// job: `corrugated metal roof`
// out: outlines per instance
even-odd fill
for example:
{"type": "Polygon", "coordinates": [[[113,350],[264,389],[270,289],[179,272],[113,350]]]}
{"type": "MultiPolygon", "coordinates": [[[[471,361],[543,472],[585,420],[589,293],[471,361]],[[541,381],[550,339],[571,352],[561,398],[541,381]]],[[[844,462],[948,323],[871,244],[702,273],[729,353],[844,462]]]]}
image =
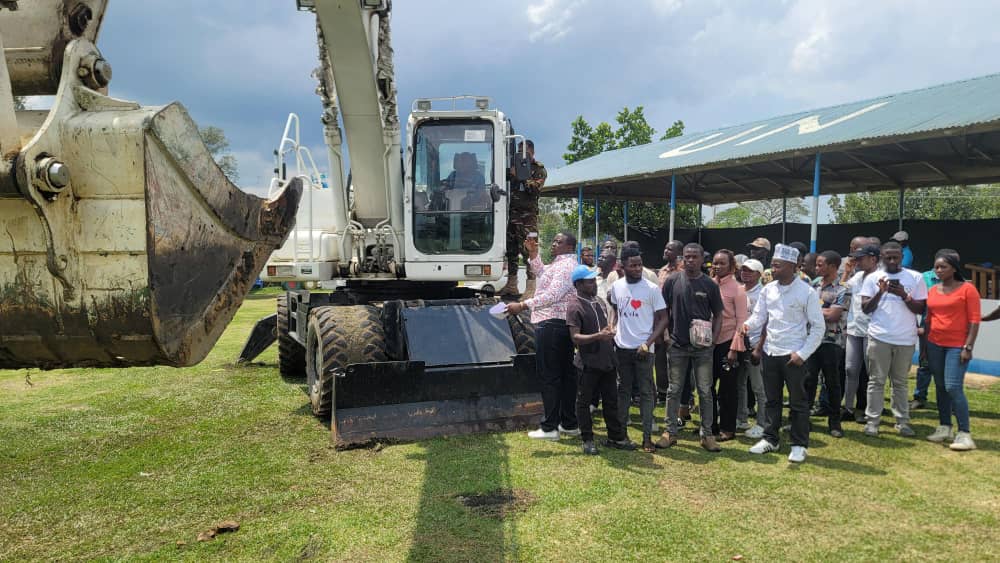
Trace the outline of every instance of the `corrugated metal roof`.
{"type": "MultiPolygon", "coordinates": [[[[964,156],[959,148],[952,151],[937,146],[905,145],[909,142],[1000,131],[1000,73],[987,76],[709,131],[607,152],[551,171],[542,195],[576,195],[577,188],[586,187],[589,195],[651,199],[650,189],[654,189],[656,199],[664,198],[663,178],[675,174],[688,174],[686,200],[720,200],[719,194],[698,194],[706,183],[697,179],[700,172],[727,171],[713,182],[732,185],[731,200],[744,200],[772,196],[774,191],[793,195],[810,191],[801,181],[810,178],[812,171],[747,166],[824,153],[823,164],[827,164],[826,152],[842,151],[843,166],[823,169],[845,191],[892,188],[901,185],[962,183],[969,179],[992,178],[994,173],[955,178],[951,174],[964,156]],[[864,154],[870,147],[896,145],[901,156],[916,146],[920,159],[908,159],[922,165],[923,175],[901,172],[897,175],[883,173],[879,165],[906,166],[883,153],[864,154]],[[756,188],[753,181],[764,180],[781,188],[756,188]],[[847,160],[856,168],[867,168],[868,176],[848,170],[847,160]],[[730,171],[740,171],[740,178],[732,178],[730,171]],[[936,160],[949,159],[939,166],[936,160]]],[[[972,163],[978,166],[994,159],[985,154],[972,163]]]]}

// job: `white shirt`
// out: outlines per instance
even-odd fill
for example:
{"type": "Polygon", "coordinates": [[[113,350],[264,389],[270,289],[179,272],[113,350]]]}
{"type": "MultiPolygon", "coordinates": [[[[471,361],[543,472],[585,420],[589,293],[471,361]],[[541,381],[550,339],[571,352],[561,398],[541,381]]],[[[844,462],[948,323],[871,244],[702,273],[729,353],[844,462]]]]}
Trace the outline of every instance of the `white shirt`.
{"type": "MultiPolygon", "coordinates": [[[[867,336],[891,345],[908,346],[918,344],[917,317],[907,306],[902,298],[887,292],[882,295],[877,308],[871,313],[867,336]]],[[[913,270],[903,268],[898,273],[890,274],[882,270],[869,275],[864,279],[859,296],[869,298],[874,297],[879,291],[878,282],[882,279],[898,279],[909,296],[914,300],[921,301],[927,299],[927,289],[922,274],[913,270]]]]}
{"type": "Polygon", "coordinates": [[[598,273],[597,282],[597,296],[603,300],[607,302],[607,296],[613,281],[608,278],[610,277],[605,277],[598,273]]]}
{"type": "Polygon", "coordinates": [[[863,271],[858,271],[847,281],[846,285],[852,297],[847,322],[846,330],[848,335],[859,337],[866,337],[868,330],[870,320],[870,316],[864,313],[862,309],[862,300],[860,296],[863,281],[869,277],[877,273],[877,270],[868,275],[863,271]]]}
{"type": "MultiPolygon", "coordinates": [[[[764,286],[759,282],[750,290],[746,290],[746,294],[748,302],[748,313],[752,315],[754,308],[764,286]]],[[[763,327],[759,327],[755,331],[748,333],[749,340],[752,347],[756,347],[761,337],[763,327]]]]}
{"type": "Polygon", "coordinates": [[[749,335],[767,324],[764,351],[768,356],[785,356],[794,352],[805,361],[820,345],[825,328],[825,323],[819,298],[815,291],[806,283],[799,283],[797,278],[787,285],[782,285],[776,280],[769,283],[761,290],[752,314],[746,323],[749,335]]]}
{"type": "MultiPolygon", "coordinates": [[[[615,343],[619,349],[636,349],[646,342],[652,334],[654,323],[654,312],[666,309],[666,305],[658,285],[646,279],[640,279],[637,283],[629,284],[627,278],[621,278],[613,284],[608,294],[608,301],[616,308],[618,319],[615,343]]],[[[653,351],[652,345],[649,351],[653,351]]]]}

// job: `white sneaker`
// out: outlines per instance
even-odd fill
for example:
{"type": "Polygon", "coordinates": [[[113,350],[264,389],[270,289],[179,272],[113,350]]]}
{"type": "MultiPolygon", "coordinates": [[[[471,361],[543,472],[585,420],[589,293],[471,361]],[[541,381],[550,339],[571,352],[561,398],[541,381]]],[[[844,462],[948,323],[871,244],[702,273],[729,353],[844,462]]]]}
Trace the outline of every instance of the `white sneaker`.
{"type": "Polygon", "coordinates": [[[878,424],[871,422],[867,422],[863,430],[863,435],[870,436],[874,437],[878,436],[879,431],[878,424]]]}
{"type": "Polygon", "coordinates": [[[748,422],[744,421],[737,424],[736,429],[738,431],[744,431],[748,430],[752,427],[751,426],[748,422]]]}
{"type": "Polygon", "coordinates": [[[765,439],[762,439],[749,449],[749,452],[755,454],[763,454],[779,450],[779,445],[775,445],[771,443],[765,439]]]}
{"type": "Polygon", "coordinates": [[[763,437],[764,433],[764,428],[759,425],[755,425],[745,432],[745,436],[749,438],[755,439],[759,439],[763,437]]]}
{"type": "Polygon", "coordinates": [[[950,445],[950,449],[956,451],[968,451],[976,449],[976,446],[971,437],[971,433],[967,432],[958,432],[953,443],[950,445]]]}
{"type": "Polygon", "coordinates": [[[580,436],[582,431],[578,428],[568,430],[564,428],[560,424],[558,427],[558,433],[567,435],[568,436],[580,436]]]}
{"type": "Polygon", "coordinates": [[[933,433],[927,437],[927,440],[936,443],[941,443],[947,440],[951,440],[955,437],[951,426],[944,426],[942,425],[937,427],[933,433]]]}
{"type": "Polygon", "coordinates": [[[532,439],[546,440],[557,441],[559,438],[559,430],[545,431],[540,428],[535,430],[528,432],[528,437],[532,439]]]}
{"type": "Polygon", "coordinates": [[[807,454],[807,448],[802,446],[792,446],[791,451],[788,457],[788,461],[795,463],[801,463],[805,461],[807,454]]]}

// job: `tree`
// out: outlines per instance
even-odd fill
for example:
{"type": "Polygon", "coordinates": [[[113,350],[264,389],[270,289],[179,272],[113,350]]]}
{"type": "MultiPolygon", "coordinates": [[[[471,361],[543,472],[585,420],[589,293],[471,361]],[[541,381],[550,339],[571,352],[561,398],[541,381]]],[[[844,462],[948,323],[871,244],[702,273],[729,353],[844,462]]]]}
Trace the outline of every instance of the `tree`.
{"type": "Polygon", "coordinates": [[[230,145],[228,140],[224,132],[221,128],[214,126],[199,127],[199,133],[206,147],[224,173],[232,182],[236,182],[239,178],[238,169],[238,163],[236,157],[228,152],[230,145]]]}
{"type": "MultiPolygon", "coordinates": [[[[979,186],[959,186],[937,187],[906,190],[904,194],[904,219],[934,219],[965,220],[995,218],[1000,217],[1000,184],[979,186]]],[[[864,192],[839,196],[831,196],[829,203],[836,223],[855,223],[894,220],[898,218],[898,190],[877,192],[864,192]]]]}
{"type": "Polygon", "coordinates": [[[646,121],[643,111],[643,106],[638,106],[632,111],[626,106],[616,115],[616,121],[619,125],[618,129],[614,133],[616,141],[615,148],[621,148],[635,146],[645,144],[652,142],[655,131],[646,121]]]}
{"type": "MultiPolygon", "coordinates": [[[[717,213],[707,225],[710,228],[736,228],[758,226],[769,224],[776,224],[782,222],[783,203],[781,199],[774,199],[747,202],[741,203],[735,207],[726,209],[717,213]]],[[[801,221],[809,214],[803,198],[788,198],[786,221],[791,223],[801,221]]]]}
{"type": "Polygon", "coordinates": [[[710,228],[736,228],[756,226],[767,224],[763,218],[752,213],[750,209],[744,205],[739,205],[719,212],[705,225],[710,228]]]}
{"type": "MultiPolygon", "coordinates": [[[[783,212],[783,199],[772,199],[770,200],[762,200],[744,203],[740,205],[748,208],[752,215],[759,217],[764,220],[759,224],[776,224],[782,222],[783,212]]],[[[799,222],[806,218],[810,213],[803,198],[786,198],[787,206],[787,212],[785,215],[786,222],[799,222]]]]}
{"type": "MultiPolygon", "coordinates": [[[[633,110],[625,106],[616,116],[617,129],[603,121],[596,127],[591,127],[581,114],[571,124],[571,140],[563,157],[568,164],[609,150],[651,143],[656,133],[655,129],[646,122],[643,106],[638,106],[633,110]]],[[[666,227],[669,223],[669,205],[643,202],[631,202],[629,209],[629,227],[656,229],[666,227]]],[[[600,231],[602,235],[622,236],[624,232],[624,201],[600,201],[600,231]]],[[[698,208],[697,204],[678,204],[676,212],[676,225],[683,227],[696,227],[699,223],[698,208]]],[[[566,205],[568,209],[564,216],[564,228],[575,232],[578,224],[578,209],[576,205],[566,205]]],[[[585,201],[583,220],[585,233],[592,232],[594,223],[594,208],[592,200],[588,206],[585,201]]],[[[683,134],[684,123],[679,120],[673,123],[661,139],[683,134]]]]}
{"type": "Polygon", "coordinates": [[[665,140],[683,135],[683,131],[685,126],[683,120],[676,120],[664,133],[660,138],[660,140],[665,140]]]}

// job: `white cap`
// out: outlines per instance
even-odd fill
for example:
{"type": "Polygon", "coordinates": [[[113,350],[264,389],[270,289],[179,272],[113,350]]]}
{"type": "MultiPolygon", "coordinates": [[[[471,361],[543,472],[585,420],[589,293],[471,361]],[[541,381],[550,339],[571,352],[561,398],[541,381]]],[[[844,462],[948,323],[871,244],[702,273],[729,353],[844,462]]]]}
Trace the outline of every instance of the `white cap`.
{"type": "Polygon", "coordinates": [[[907,231],[897,231],[890,239],[899,242],[909,241],[908,240],[909,237],[907,231]]]}
{"type": "Polygon", "coordinates": [[[759,260],[753,259],[749,259],[744,261],[741,267],[750,269],[759,273],[764,274],[764,269],[763,264],[759,260]]]}
{"type": "Polygon", "coordinates": [[[798,260],[799,256],[799,252],[796,248],[782,244],[777,244],[774,250],[773,259],[781,260],[795,264],[798,260]]]}

